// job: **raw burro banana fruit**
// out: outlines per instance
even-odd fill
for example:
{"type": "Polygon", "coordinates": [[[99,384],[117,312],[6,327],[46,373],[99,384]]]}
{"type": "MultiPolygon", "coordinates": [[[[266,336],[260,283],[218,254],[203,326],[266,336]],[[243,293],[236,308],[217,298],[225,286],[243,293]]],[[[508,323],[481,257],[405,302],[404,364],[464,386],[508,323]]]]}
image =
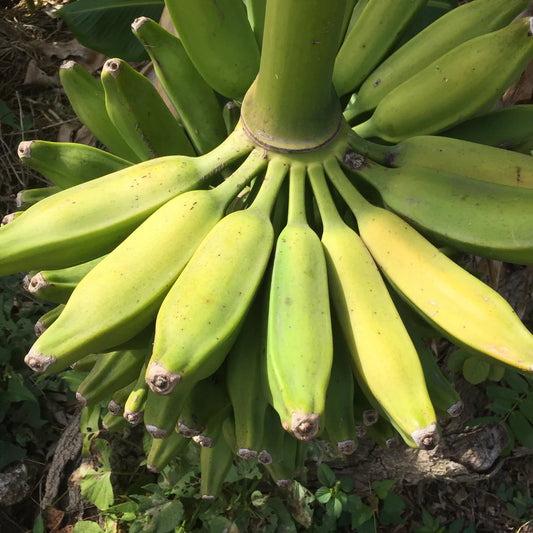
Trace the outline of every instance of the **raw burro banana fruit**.
{"type": "MultiPolygon", "coordinates": [[[[154,62],[154,70],[174,109],[169,111],[148,81],[119,59],[112,59],[99,79],[72,62],[61,69],[61,81],[72,106],[103,147],[39,141],[21,143],[19,154],[24,165],[41,172],[54,186],[20,192],[21,204],[0,227],[0,275],[24,272],[33,295],[57,304],[36,323],[37,339],[25,359],[38,372],[76,371],[85,375],[76,392],[80,403],[110,402],[102,424],[110,430],[124,431],[141,421],[149,435],[148,469],[160,473],[175,455],[198,449],[202,471],[201,492],[203,499],[217,497],[233,460],[257,461],[280,487],[287,489],[303,466],[311,439],[327,439],[343,454],[353,454],[362,439],[372,438],[384,448],[400,444],[431,450],[442,439],[437,417],[457,416],[462,401],[435,360],[427,340],[442,335],[460,347],[461,367],[470,373],[483,366],[488,379],[500,379],[505,365],[526,373],[533,371],[533,336],[500,296],[445,255],[436,245],[515,262],[531,264],[532,183],[530,105],[495,111],[489,108],[533,57],[530,17],[511,22],[526,0],[474,0],[449,12],[399,48],[400,32],[427,2],[386,0],[335,2],[331,9],[340,15],[338,51],[332,78],[343,101],[336,101],[331,140],[309,150],[307,136],[288,147],[258,131],[246,131],[239,117],[244,95],[249,107],[259,93],[248,90],[260,67],[260,52],[270,48],[264,0],[208,2],[168,1],[180,38],[147,19],[139,19],[131,26],[154,62]],[[206,39],[206,32],[219,28],[215,41],[206,39]],[[342,103],[351,101],[342,120],[342,103]]],[[[275,13],[290,0],[270,0],[275,13]]],[[[332,82],[328,95],[336,100],[332,82]]]]}

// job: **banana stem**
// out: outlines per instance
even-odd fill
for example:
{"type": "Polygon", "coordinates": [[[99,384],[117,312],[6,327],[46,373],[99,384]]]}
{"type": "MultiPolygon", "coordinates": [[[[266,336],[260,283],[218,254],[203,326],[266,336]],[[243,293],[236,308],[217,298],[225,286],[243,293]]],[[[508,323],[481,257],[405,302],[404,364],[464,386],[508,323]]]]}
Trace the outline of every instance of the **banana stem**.
{"type": "Polygon", "coordinates": [[[212,190],[213,194],[217,195],[221,202],[227,204],[237,196],[251,181],[255,177],[267,166],[268,160],[264,158],[262,149],[254,149],[248,156],[238,169],[234,172],[222,183],[212,190]]]}
{"type": "Polygon", "coordinates": [[[351,183],[342,170],[337,160],[333,158],[329,158],[324,163],[324,167],[328,177],[357,218],[358,214],[362,215],[372,209],[372,206],[351,183]]]}
{"type": "Polygon", "coordinates": [[[257,195],[249,209],[255,209],[262,212],[267,216],[269,216],[277,197],[277,194],[284,180],[289,168],[287,163],[278,159],[269,161],[264,180],[257,195]]]}
{"type": "Polygon", "coordinates": [[[352,132],[349,138],[349,144],[356,152],[369,158],[376,162],[386,166],[393,152],[394,147],[386,146],[371,142],[363,138],[352,132]]]}
{"type": "Polygon", "coordinates": [[[332,83],[333,68],[345,17],[346,0],[268,0],[266,10],[262,54],[258,77],[246,95],[242,105],[241,116],[250,134],[257,143],[272,149],[288,152],[295,151],[310,151],[329,142],[336,134],[341,124],[342,114],[339,102],[332,83]]]}
{"type": "Polygon", "coordinates": [[[340,226],[345,225],[339,213],[332,198],[326,181],[323,167],[319,164],[313,164],[308,167],[308,174],[316,201],[318,205],[319,210],[325,232],[340,226]]]}
{"type": "Polygon", "coordinates": [[[305,200],[305,187],[306,169],[304,165],[294,164],[291,165],[290,174],[289,197],[287,222],[291,224],[307,224],[305,200]]]}

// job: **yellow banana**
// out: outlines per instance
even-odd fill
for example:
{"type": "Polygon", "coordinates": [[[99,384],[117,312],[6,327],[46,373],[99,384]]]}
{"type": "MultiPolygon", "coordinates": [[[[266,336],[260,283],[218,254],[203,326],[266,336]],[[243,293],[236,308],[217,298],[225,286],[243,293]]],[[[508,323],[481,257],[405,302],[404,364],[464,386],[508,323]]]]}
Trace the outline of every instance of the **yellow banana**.
{"type": "Polygon", "coordinates": [[[495,291],[455,263],[424,238],[406,222],[390,211],[369,204],[350,183],[333,159],[326,163],[329,176],[356,216],[360,235],[384,275],[395,289],[431,324],[454,342],[526,371],[533,371],[533,336],[522,323],[509,304],[495,291]]]}
{"type": "Polygon", "coordinates": [[[193,383],[212,374],[222,363],[235,339],[243,320],[266,269],[273,245],[273,229],[269,216],[277,193],[287,171],[284,160],[274,159],[269,162],[264,180],[258,195],[250,207],[244,210],[230,213],[217,223],[204,239],[162,303],[157,316],[154,349],[147,373],[147,380],[152,390],[160,394],[169,394],[178,382],[193,383]]]}
{"type": "Polygon", "coordinates": [[[499,30],[472,39],[454,48],[402,83],[384,97],[368,120],[353,128],[356,133],[364,138],[379,137],[388,142],[398,142],[415,135],[433,134],[451,127],[467,118],[491,109],[504,92],[520,75],[533,56],[533,18],[524,17],[499,30]]]}
{"type": "Polygon", "coordinates": [[[26,358],[27,364],[35,370],[43,372],[50,366],[56,371],[64,368],[85,354],[105,350],[128,340],[153,321],[166,294],[189,260],[204,237],[223,216],[227,205],[245,184],[266,165],[260,150],[253,152],[238,170],[228,180],[212,190],[195,190],[179,195],[162,206],[146,220],[128,237],[101,261],[78,283],[60,317],[35,343],[26,358]]]}
{"type": "Polygon", "coordinates": [[[320,239],[307,223],[305,203],[306,166],[292,164],[290,174],[289,210],[287,224],[278,236],[274,255],[268,316],[267,367],[269,386],[277,389],[281,394],[274,395],[274,408],[278,408],[277,399],[280,395],[283,402],[281,413],[288,411],[291,415],[290,430],[296,438],[303,440],[311,439],[318,433],[323,412],[333,356],[333,342],[331,328],[326,261],[320,239]]]}
{"type": "MultiPolygon", "coordinates": [[[[328,191],[322,167],[316,164],[309,167],[309,174],[324,226],[322,237],[327,259],[333,305],[350,351],[357,376],[387,414],[420,448],[431,449],[436,445],[438,439],[435,413],[429,397],[418,355],[392,301],[378,269],[369,252],[357,234],[343,222],[328,191]]],[[[337,167],[325,164],[330,178],[337,167]]]]}

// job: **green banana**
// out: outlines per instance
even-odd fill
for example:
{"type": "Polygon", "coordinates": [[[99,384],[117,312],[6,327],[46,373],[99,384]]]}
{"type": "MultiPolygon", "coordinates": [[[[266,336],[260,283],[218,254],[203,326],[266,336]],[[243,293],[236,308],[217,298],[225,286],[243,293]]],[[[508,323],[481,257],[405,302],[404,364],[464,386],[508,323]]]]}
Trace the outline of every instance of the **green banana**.
{"type": "Polygon", "coordinates": [[[357,152],[366,156],[372,160],[388,167],[398,168],[407,167],[422,167],[461,175],[474,179],[518,187],[533,188],[533,158],[529,155],[514,152],[496,147],[443,136],[413,136],[393,146],[386,146],[370,142],[363,139],[353,139],[351,145],[357,152]]]}
{"type": "Polygon", "coordinates": [[[103,256],[84,263],[62,269],[41,271],[31,276],[27,288],[29,292],[42,299],[61,304],[66,303],[75,288],[84,276],[106,256],[103,256]]]}
{"type": "Polygon", "coordinates": [[[225,361],[226,386],[233,409],[234,426],[236,454],[240,457],[245,458],[255,457],[259,453],[264,429],[264,417],[268,403],[264,390],[266,378],[263,374],[263,362],[265,354],[266,336],[263,331],[265,327],[262,321],[262,314],[261,299],[266,297],[263,287],[261,287],[247,314],[243,325],[234,344],[230,350],[225,361]],[[258,341],[257,327],[261,328],[258,341]]]}
{"type": "Polygon", "coordinates": [[[219,0],[215,3],[209,0],[197,0],[193,2],[186,0],[168,0],[165,5],[186,51],[199,73],[214,90],[230,99],[241,99],[252,83],[258,71],[260,58],[259,49],[252,29],[248,21],[246,9],[242,0],[219,0]]]}
{"type": "Polygon", "coordinates": [[[133,350],[123,350],[100,354],[91,370],[78,387],[76,394],[76,398],[81,405],[94,405],[112,395],[115,390],[120,389],[131,383],[138,375],[147,356],[148,348],[133,350]]]}
{"type": "Polygon", "coordinates": [[[36,337],[39,337],[58,317],[64,308],[64,304],[61,304],[54,307],[42,315],[34,325],[34,330],[36,337]]]}
{"type": "MultiPolygon", "coordinates": [[[[351,354],[353,365],[361,387],[365,386],[394,423],[403,430],[417,447],[430,450],[437,444],[438,438],[435,413],[429,397],[418,355],[390,297],[389,293],[369,252],[357,234],[346,225],[338,213],[328,190],[322,166],[316,164],[309,167],[309,174],[324,226],[322,241],[326,254],[333,305],[351,354]]],[[[337,170],[342,173],[339,167],[327,163],[336,159],[326,161],[325,167],[330,179],[337,170]]]]}
{"type": "Polygon", "coordinates": [[[163,395],[157,394],[149,390],[146,399],[144,411],[144,424],[147,431],[154,439],[164,439],[171,433],[173,433],[182,409],[185,404],[187,396],[193,388],[185,384],[183,388],[177,388],[167,395],[163,395]]]}
{"type": "Polygon", "coordinates": [[[357,92],[355,103],[345,117],[349,121],[365,112],[370,111],[375,108],[385,95],[440,57],[462,43],[479,36],[499,29],[509,23],[529,5],[530,0],[475,0],[450,11],[436,20],[385,59],[364,81],[357,92]]]}
{"type": "Polygon", "coordinates": [[[58,186],[49,186],[45,187],[30,189],[24,189],[17,193],[16,198],[16,204],[17,210],[22,211],[26,210],[29,207],[44,199],[52,196],[61,190],[58,186]]]}
{"type": "Polygon", "coordinates": [[[224,383],[225,377],[216,373],[196,383],[187,397],[180,413],[176,427],[176,431],[185,437],[192,438],[204,433],[206,431],[211,432],[211,422],[220,412],[228,407],[230,403],[224,383]]]}
{"type": "Polygon", "coordinates": [[[398,433],[390,422],[385,417],[379,417],[376,421],[376,423],[368,427],[366,435],[377,443],[381,448],[388,449],[395,447],[398,443],[398,433]]]}
{"type": "Polygon", "coordinates": [[[57,372],[87,353],[102,351],[126,341],[154,320],[162,301],[204,237],[223,216],[227,205],[245,184],[266,165],[261,150],[255,150],[231,177],[214,189],[188,191],[167,202],[148,218],[119,245],[92,269],[78,284],[59,319],[34,344],[26,358],[27,364],[36,371],[45,371],[49,366],[57,372]]]}
{"type": "Polygon", "coordinates": [[[332,442],[339,452],[345,455],[350,455],[354,453],[358,443],[354,410],[354,379],[351,367],[350,355],[339,326],[336,324],[334,339],[334,352],[330,378],[327,389],[324,414],[325,422],[324,427],[330,441],[332,442]]]}
{"type": "Polygon", "coordinates": [[[59,78],[72,108],[78,118],[98,140],[106,146],[112,154],[137,164],[141,159],[130,147],[120,134],[107,114],[105,103],[105,93],[101,81],[90,74],[85,68],[73,61],[64,61],[59,70],[59,78]]]}
{"type": "Polygon", "coordinates": [[[274,481],[280,488],[287,489],[292,485],[292,481],[295,475],[296,465],[296,455],[298,440],[282,428],[281,421],[278,414],[273,408],[269,406],[265,415],[265,427],[263,439],[263,455],[268,454],[269,460],[262,463],[274,481]]]}
{"type": "Polygon", "coordinates": [[[200,482],[200,490],[201,498],[205,500],[210,500],[217,497],[232,465],[234,457],[234,454],[230,444],[225,440],[222,428],[226,417],[231,415],[229,411],[225,411],[222,415],[218,416],[212,424],[212,431],[213,445],[209,447],[202,447],[200,450],[200,469],[201,473],[200,482]]]}
{"type": "Polygon", "coordinates": [[[105,101],[107,113],[115,126],[129,145],[142,160],[169,155],[179,155],[194,156],[195,152],[186,134],[150,80],[135,70],[126,62],[115,58],[106,60],[101,73],[101,79],[105,94],[105,101]]]}
{"type": "Polygon", "coordinates": [[[95,364],[102,354],[89,354],[78,361],[72,365],[71,364],[71,369],[75,369],[78,372],[83,372],[88,374],[91,371],[95,364]]]}
{"type": "MultiPolygon", "coordinates": [[[[267,369],[269,386],[280,390],[283,403],[281,413],[288,411],[291,415],[290,430],[295,437],[301,440],[311,439],[318,433],[323,413],[333,357],[333,343],[331,327],[326,261],[320,239],[307,223],[305,201],[306,170],[304,165],[292,164],[290,171],[289,208],[287,224],[278,236],[274,255],[268,316],[267,369]]],[[[275,394],[273,407],[278,408],[275,394]]]]}
{"type": "Polygon", "coordinates": [[[124,431],[128,429],[128,425],[124,418],[121,416],[116,415],[111,412],[107,412],[102,419],[102,426],[105,431],[116,433],[124,433],[124,431]]]}
{"type": "Polygon", "coordinates": [[[469,117],[485,112],[493,107],[504,92],[520,75],[533,56],[533,17],[524,17],[499,30],[472,39],[454,48],[396,87],[382,99],[369,119],[353,128],[356,133],[364,138],[379,137],[388,142],[398,142],[415,135],[433,134],[451,127],[469,117]]]}
{"type": "Polygon", "coordinates": [[[276,195],[287,171],[286,163],[281,158],[274,158],[268,164],[264,180],[258,195],[250,207],[244,210],[230,213],[215,225],[202,242],[162,303],[157,316],[154,349],[147,373],[147,379],[151,389],[160,394],[167,394],[179,383],[193,383],[210,375],[221,365],[235,339],[247,311],[264,274],[270,256],[274,238],[272,224],[269,217],[276,195]]]}
{"type": "Polygon", "coordinates": [[[432,403],[437,411],[443,414],[453,417],[459,416],[462,413],[464,404],[459,395],[453,386],[448,376],[446,376],[438,364],[431,349],[422,338],[412,335],[413,342],[417,350],[421,362],[432,403]]]}
{"type": "Polygon", "coordinates": [[[18,147],[18,156],[24,165],[37,171],[59,188],[65,189],[128,167],[133,163],[103,150],[83,144],[70,142],[54,142],[38,140],[22,141],[18,147]]]}
{"type": "Polygon", "coordinates": [[[184,455],[191,439],[187,439],[175,432],[170,432],[164,439],[153,439],[147,457],[147,470],[154,473],[160,473],[171,461],[173,458],[184,455]]]}
{"type": "Polygon", "coordinates": [[[238,123],[240,119],[240,106],[233,100],[229,100],[224,106],[222,112],[222,116],[228,135],[232,132],[238,123]]]}
{"type": "Polygon", "coordinates": [[[392,212],[369,204],[351,184],[334,160],[329,160],[326,164],[330,178],[356,216],[360,236],[384,275],[395,289],[431,324],[453,342],[512,366],[528,371],[533,370],[533,336],[522,323],[509,304],[495,291],[455,263],[429,242],[406,222],[392,212]]]}
{"type": "Polygon", "coordinates": [[[245,1],[248,19],[251,28],[254,33],[259,48],[260,50],[262,45],[266,6],[266,0],[247,0],[245,1]]]}
{"type": "Polygon", "coordinates": [[[110,400],[107,406],[108,412],[115,416],[122,416],[124,411],[124,405],[128,397],[136,382],[135,378],[133,381],[122,387],[114,391],[110,400]]]}
{"type": "Polygon", "coordinates": [[[338,52],[334,67],[333,82],[337,92],[340,96],[350,93],[357,89],[360,85],[387,54],[415,14],[423,7],[427,0],[409,0],[405,2],[399,2],[395,0],[373,0],[366,4],[356,19],[346,36],[338,52]]]}
{"type": "Polygon", "coordinates": [[[22,271],[63,268],[93,259],[110,251],[155,210],[169,200],[188,190],[205,186],[209,176],[217,172],[231,161],[243,158],[252,147],[244,132],[239,129],[215,150],[201,157],[169,156],[148,161],[61,191],[29,208],[12,222],[0,228],[0,240],[3,250],[0,259],[0,276],[22,271]]]}
{"type": "Polygon", "coordinates": [[[533,262],[533,236],[531,229],[533,222],[533,188],[523,188],[493,183],[428,168],[405,167],[389,170],[367,160],[355,173],[371,184],[377,189],[388,208],[408,220],[411,225],[440,243],[449,245],[458,250],[508,262],[529,264],[533,262]]]}
{"type": "Polygon", "coordinates": [[[529,155],[533,148],[533,104],[520,104],[506,107],[472,118],[444,131],[441,135],[499,147],[524,153],[529,155]]]}
{"type": "Polygon", "coordinates": [[[144,409],[149,390],[144,378],[146,370],[147,363],[146,359],[140,370],[137,380],[124,405],[124,411],[123,416],[130,424],[135,425],[139,423],[143,417],[144,409]]]}
{"type": "Polygon", "coordinates": [[[355,21],[359,14],[359,11],[362,11],[363,5],[367,2],[363,1],[359,2],[358,0],[347,0],[345,4],[345,9],[342,30],[340,34],[340,40],[339,47],[340,47],[351,27],[355,21]]]}
{"type": "Polygon", "coordinates": [[[179,38],[168,32],[154,21],[145,17],[141,17],[135,20],[132,25],[133,32],[145,48],[151,59],[158,80],[178,113],[187,133],[195,147],[197,152],[203,154],[217,147],[224,139],[226,135],[220,104],[214,92],[200,75],[187,55],[179,38]]]}

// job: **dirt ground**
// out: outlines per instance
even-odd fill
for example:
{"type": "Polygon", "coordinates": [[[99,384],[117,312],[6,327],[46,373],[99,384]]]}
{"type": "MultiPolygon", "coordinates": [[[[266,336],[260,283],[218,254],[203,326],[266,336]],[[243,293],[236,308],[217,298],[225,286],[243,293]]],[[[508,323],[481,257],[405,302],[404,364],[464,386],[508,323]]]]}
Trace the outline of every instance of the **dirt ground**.
{"type": "MultiPolygon", "coordinates": [[[[20,189],[43,185],[43,178],[22,166],[17,156],[17,146],[20,141],[34,139],[83,141],[85,135],[69,106],[59,84],[58,67],[64,59],[75,59],[95,68],[103,63],[104,58],[78,45],[60,21],[46,14],[59,2],[42,0],[40,9],[33,13],[29,13],[24,2],[12,2],[0,0],[0,102],[7,108],[0,112],[0,211],[2,215],[13,210],[15,195],[20,189]],[[21,124],[28,125],[21,134],[21,124]]],[[[489,471],[467,479],[452,481],[430,476],[419,479],[415,482],[400,481],[394,489],[407,503],[404,523],[399,526],[389,526],[381,531],[401,532],[410,530],[410,524],[420,523],[422,507],[443,524],[460,517],[473,524],[477,533],[533,532],[533,493],[533,456],[531,450],[517,449],[509,456],[501,459],[489,471]],[[530,508],[519,514],[507,506],[519,492],[523,495],[530,508]],[[501,497],[501,486],[511,489],[505,502],[501,497]]],[[[43,492],[43,480],[49,465],[44,465],[29,499],[12,507],[0,506],[0,527],[5,533],[31,531],[33,518],[39,513],[40,499],[43,492]]],[[[474,416],[486,415],[486,400],[483,394],[474,392],[465,383],[457,383],[465,388],[464,402],[474,416]]],[[[526,307],[531,308],[532,290],[526,283],[515,296],[517,301],[526,299],[526,307]]],[[[505,266],[498,276],[502,285],[505,278],[516,273],[516,269],[505,266]]]]}

